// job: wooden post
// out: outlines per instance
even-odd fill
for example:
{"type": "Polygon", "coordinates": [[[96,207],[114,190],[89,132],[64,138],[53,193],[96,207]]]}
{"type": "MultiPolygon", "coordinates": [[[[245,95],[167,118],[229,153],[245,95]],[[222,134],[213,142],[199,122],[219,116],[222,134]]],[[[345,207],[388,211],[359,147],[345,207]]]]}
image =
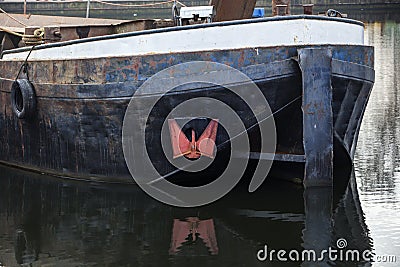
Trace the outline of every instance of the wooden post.
{"type": "Polygon", "coordinates": [[[333,124],[332,101],[331,72],[332,51],[327,48],[304,48],[298,50],[299,58],[299,63],[302,74],[303,86],[303,97],[302,101],[303,119],[303,143],[305,156],[306,160],[305,165],[304,184],[306,187],[313,186],[333,186],[333,124]]]}
{"type": "Polygon", "coordinates": [[[86,14],[86,18],[89,18],[90,8],[90,0],[87,0],[87,5],[86,14]]]}
{"type": "Polygon", "coordinates": [[[278,10],[277,5],[287,5],[285,15],[290,15],[290,0],[272,0],[272,14],[273,16],[277,16],[278,14],[278,10]]]}
{"type": "Polygon", "coordinates": [[[226,21],[244,19],[251,19],[254,9],[256,5],[256,0],[210,0],[210,5],[214,6],[217,15],[213,19],[213,21],[226,21]]]}
{"type": "Polygon", "coordinates": [[[313,13],[313,6],[315,5],[311,4],[304,4],[303,7],[303,13],[306,15],[312,15],[313,13]]]}

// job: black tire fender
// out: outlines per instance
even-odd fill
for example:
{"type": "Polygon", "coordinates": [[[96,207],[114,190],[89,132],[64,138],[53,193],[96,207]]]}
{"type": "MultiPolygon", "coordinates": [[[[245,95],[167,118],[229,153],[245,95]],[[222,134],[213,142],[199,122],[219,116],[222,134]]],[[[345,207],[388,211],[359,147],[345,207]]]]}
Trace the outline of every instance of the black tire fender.
{"type": "Polygon", "coordinates": [[[25,79],[18,79],[13,82],[11,90],[11,99],[12,109],[15,115],[20,119],[28,118],[33,116],[36,111],[36,94],[33,86],[29,80],[25,79]]]}

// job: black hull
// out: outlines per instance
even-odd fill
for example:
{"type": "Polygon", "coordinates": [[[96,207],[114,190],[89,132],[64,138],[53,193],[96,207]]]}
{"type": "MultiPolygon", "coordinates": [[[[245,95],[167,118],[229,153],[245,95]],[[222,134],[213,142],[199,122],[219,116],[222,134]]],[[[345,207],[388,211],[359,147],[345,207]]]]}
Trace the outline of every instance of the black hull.
{"type": "MultiPolygon", "coordinates": [[[[270,105],[276,127],[277,140],[275,166],[295,166],[293,175],[302,178],[306,154],[304,149],[303,122],[303,81],[302,72],[297,61],[299,47],[276,47],[272,48],[244,49],[230,51],[219,51],[102,59],[90,59],[71,61],[40,61],[30,62],[28,72],[36,92],[37,108],[32,118],[18,119],[13,112],[10,97],[11,85],[23,62],[4,61],[0,67],[0,162],[7,164],[59,176],[90,180],[113,182],[133,182],[125,162],[122,144],[122,125],[128,103],[136,90],[149,78],[163,69],[177,64],[196,60],[220,62],[243,72],[258,85],[270,105]]],[[[359,128],[373,83],[373,48],[365,46],[320,46],[332,52],[332,103],[325,103],[331,106],[333,118],[331,129],[335,140],[333,150],[336,165],[347,167],[351,166],[355,150],[359,128]]],[[[175,171],[162,152],[159,129],[171,109],[188,99],[204,96],[218,99],[232,107],[248,128],[255,123],[246,105],[222,87],[193,84],[189,87],[181,87],[162,97],[153,111],[146,127],[146,144],[153,164],[163,176],[175,171]]],[[[235,153],[236,158],[248,157],[258,160],[271,160],[271,154],[258,153],[260,145],[257,126],[248,131],[250,137],[252,153],[248,154],[235,153]]],[[[229,145],[224,145],[217,153],[217,157],[207,174],[222,171],[229,145]]],[[[227,140],[226,132],[218,129],[217,146],[227,140]]],[[[283,167],[282,171],[286,172],[287,168],[283,167]]],[[[152,97],[149,91],[148,100],[152,97]]]]}

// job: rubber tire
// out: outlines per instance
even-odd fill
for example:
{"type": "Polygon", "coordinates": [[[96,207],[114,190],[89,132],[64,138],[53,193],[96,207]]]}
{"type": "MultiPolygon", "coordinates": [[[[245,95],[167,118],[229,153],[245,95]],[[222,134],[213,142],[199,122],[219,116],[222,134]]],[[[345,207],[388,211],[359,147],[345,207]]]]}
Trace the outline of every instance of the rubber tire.
{"type": "Polygon", "coordinates": [[[12,109],[15,115],[20,119],[29,118],[33,116],[36,112],[36,96],[34,88],[30,81],[26,79],[18,79],[13,82],[11,90],[11,99],[12,109]]]}

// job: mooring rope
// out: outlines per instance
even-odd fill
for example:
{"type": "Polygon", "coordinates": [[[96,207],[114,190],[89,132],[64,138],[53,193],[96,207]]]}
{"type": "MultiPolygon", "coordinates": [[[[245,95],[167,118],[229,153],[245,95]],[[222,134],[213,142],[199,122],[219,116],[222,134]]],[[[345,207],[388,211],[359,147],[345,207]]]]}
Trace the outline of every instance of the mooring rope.
{"type": "MultiPolygon", "coordinates": [[[[35,30],[33,35],[29,35],[20,33],[9,29],[5,27],[0,26],[0,30],[16,36],[21,37],[27,46],[34,45],[43,44],[44,29],[42,28],[35,30]]],[[[175,2],[185,7],[186,5],[176,0],[170,0],[162,2],[153,3],[147,4],[134,5],[126,4],[120,4],[107,2],[99,0],[92,0],[93,2],[97,2],[101,4],[116,6],[127,7],[146,7],[162,5],[175,2]]],[[[0,8],[0,12],[4,13],[6,15],[13,20],[27,28],[29,26],[22,22],[13,16],[9,14],[4,10],[0,8]]],[[[72,1],[55,2],[57,1],[51,3],[57,3],[76,2],[80,2],[84,3],[86,1],[80,0],[70,0],[72,1]]]]}
{"type": "Polygon", "coordinates": [[[21,37],[23,37],[24,34],[19,33],[15,31],[10,30],[6,28],[0,26],[0,30],[8,33],[14,35],[21,37]]]}
{"type": "Polygon", "coordinates": [[[13,16],[9,14],[4,10],[1,8],[0,7],[0,12],[4,13],[4,14],[13,20],[22,25],[25,27],[29,26],[19,20],[17,19],[13,16]]]}
{"type": "Polygon", "coordinates": [[[22,37],[22,39],[28,47],[29,46],[33,45],[32,46],[44,43],[43,38],[45,33],[44,28],[40,28],[35,30],[33,35],[28,35],[24,34],[22,37]]]}
{"type": "MultiPolygon", "coordinates": [[[[22,34],[18,32],[9,29],[5,27],[0,26],[0,30],[5,32],[22,38],[26,45],[28,45],[28,46],[41,44],[43,43],[44,29],[45,28],[40,28],[35,30],[33,35],[22,34]]],[[[6,15],[13,20],[22,25],[25,27],[28,27],[28,25],[15,18],[15,17],[9,14],[4,10],[0,8],[0,12],[4,13],[6,15]]]]}
{"type": "Polygon", "coordinates": [[[0,30],[5,32],[22,38],[22,39],[27,46],[42,44],[43,42],[44,32],[44,28],[40,28],[35,30],[33,35],[22,34],[0,26],[0,30]]]}
{"type": "Polygon", "coordinates": [[[26,75],[27,80],[29,81],[28,64],[28,59],[35,47],[35,45],[33,45],[30,50],[24,62],[20,68],[18,73],[15,79],[16,82],[17,80],[18,79],[20,75],[22,70],[23,70],[26,75]]]}

